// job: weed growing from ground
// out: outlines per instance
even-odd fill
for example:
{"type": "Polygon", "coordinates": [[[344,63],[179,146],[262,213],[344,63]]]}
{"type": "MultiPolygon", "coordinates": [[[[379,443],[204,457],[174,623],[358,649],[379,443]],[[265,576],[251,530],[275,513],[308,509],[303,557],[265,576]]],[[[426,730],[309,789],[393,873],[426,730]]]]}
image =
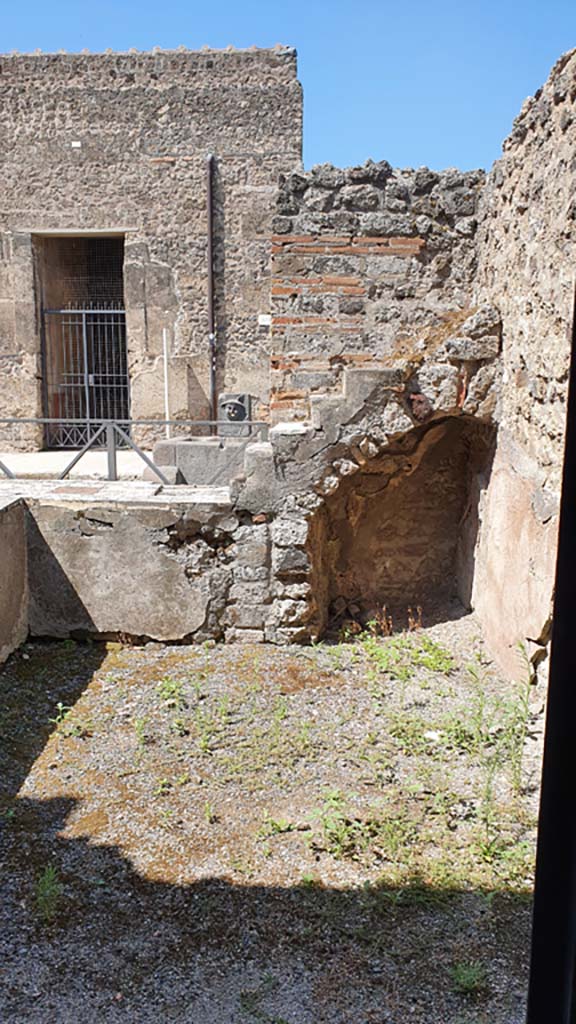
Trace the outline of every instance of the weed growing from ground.
{"type": "Polygon", "coordinates": [[[367,623],[366,627],[368,631],[374,635],[387,636],[391,636],[394,630],[393,618],[388,612],[387,606],[383,605],[380,609],[377,609],[374,618],[367,623]]]}
{"type": "Polygon", "coordinates": [[[70,714],[72,710],[72,706],[64,705],[60,700],[56,706],[57,711],[55,717],[49,719],[49,721],[59,726],[65,721],[70,714]]]}
{"type": "Polygon", "coordinates": [[[37,879],[35,891],[35,906],[41,918],[48,923],[54,920],[61,906],[63,894],[63,886],[57,870],[53,865],[49,864],[43,870],[37,879]]]}
{"type": "Polygon", "coordinates": [[[369,661],[382,673],[402,682],[412,678],[417,668],[423,668],[432,673],[446,675],[454,669],[454,663],[451,654],[445,647],[424,635],[400,634],[385,640],[380,640],[371,633],[364,633],[358,641],[369,661]]]}
{"type": "Polygon", "coordinates": [[[483,963],[478,960],[472,960],[454,964],[451,970],[451,977],[453,989],[457,993],[465,995],[478,995],[487,989],[487,972],[483,963]]]}
{"type": "Polygon", "coordinates": [[[48,720],[56,725],[56,729],[59,734],[65,737],[88,737],[93,735],[94,729],[93,722],[89,719],[85,719],[74,715],[74,708],[65,704],[58,702],[56,706],[56,715],[48,720]]]}
{"type": "Polygon", "coordinates": [[[192,716],[199,750],[205,755],[210,754],[215,744],[218,728],[218,719],[211,711],[209,707],[198,705],[194,710],[192,716]]]}
{"type": "Polygon", "coordinates": [[[292,831],[296,828],[295,824],[288,819],[278,818],[274,818],[266,811],[264,815],[263,823],[257,833],[257,838],[267,838],[276,835],[287,833],[292,831]]]}
{"type": "Polygon", "coordinates": [[[147,725],[147,719],[144,717],[139,717],[134,720],[134,729],[136,737],[138,751],[140,756],[144,753],[148,740],[146,729],[147,725]]]}
{"type": "Polygon", "coordinates": [[[209,801],[205,801],[204,806],[204,818],[207,824],[214,824],[218,822],[218,817],[214,809],[213,804],[209,801]]]}
{"type": "Polygon", "coordinates": [[[302,875],[298,884],[303,888],[312,889],[321,888],[321,884],[317,878],[313,874],[309,873],[306,873],[302,875]]]}
{"type": "Polygon", "coordinates": [[[390,714],[389,723],[389,734],[395,739],[400,750],[407,755],[414,756],[425,754],[434,754],[437,747],[434,731],[430,729],[427,720],[417,715],[405,713],[390,714]]]}
{"type": "Polygon", "coordinates": [[[250,990],[242,990],[240,994],[240,1007],[241,1011],[259,1024],[289,1024],[284,1018],[267,1012],[261,1007],[261,1003],[265,997],[273,993],[279,987],[279,982],[275,979],[270,974],[266,974],[262,982],[256,989],[250,990]]]}
{"type": "Polygon", "coordinates": [[[228,694],[224,694],[217,702],[217,716],[222,727],[229,724],[230,714],[230,698],[228,694]]]}
{"type": "Polygon", "coordinates": [[[409,875],[402,885],[391,886],[386,878],[374,882],[368,881],[364,883],[363,888],[364,901],[368,908],[377,909],[381,906],[391,905],[410,906],[435,906],[447,902],[450,898],[449,894],[434,886],[426,883],[417,875],[413,876],[409,875]]]}
{"type": "Polygon", "coordinates": [[[337,791],[325,793],[322,807],[312,813],[312,821],[318,824],[320,835],[316,840],[317,844],[337,859],[346,857],[356,858],[365,848],[365,839],[362,823],[358,820],[350,819],[344,811],[344,796],[337,791]]]}
{"type": "Polygon", "coordinates": [[[378,817],[367,823],[375,847],[379,855],[383,856],[387,859],[394,861],[406,858],[410,847],[417,837],[417,830],[415,824],[408,819],[405,812],[399,810],[394,813],[378,817]]]}
{"type": "Polygon", "coordinates": [[[186,706],[183,691],[183,683],[167,677],[157,685],[155,690],[167,709],[171,709],[179,711],[186,706]]]}
{"type": "Polygon", "coordinates": [[[362,779],[364,784],[382,787],[395,781],[396,773],[394,765],[390,759],[386,754],[373,749],[361,748],[358,756],[365,766],[366,770],[366,774],[362,779]]]}
{"type": "Polygon", "coordinates": [[[190,728],[186,719],[180,716],[171,719],[170,726],[171,731],[178,737],[184,737],[190,734],[190,728]]]}
{"type": "Polygon", "coordinates": [[[311,841],[311,845],[325,850],[336,859],[360,859],[364,855],[390,860],[402,859],[417,836],[416,827],[408,818],[403,809],[372,809],[367,818],[354,815],[346,808],[344,796],[338,791],[326,793],[321,807],[312,813],[311,820],[318,825],[319,834],[315,832],[311,841]]]}
{"type": "Polygon", "coordinates": [[[1,816],[5,823],[10,823],[15,819],[16,815],[16,807],[8,807],[1,812],[1,816]]]}
{"type": "Polygon", "coordinates": [[[517,685],[516,692],[503,703],[503,726],[500,741],[502,752],[502,758],[509,766],[513,791],[518,795],[522,790],[523,761],[525,745],[528,734],[530,715],[530,690],[531,684],[529,677],[517,685]]]}

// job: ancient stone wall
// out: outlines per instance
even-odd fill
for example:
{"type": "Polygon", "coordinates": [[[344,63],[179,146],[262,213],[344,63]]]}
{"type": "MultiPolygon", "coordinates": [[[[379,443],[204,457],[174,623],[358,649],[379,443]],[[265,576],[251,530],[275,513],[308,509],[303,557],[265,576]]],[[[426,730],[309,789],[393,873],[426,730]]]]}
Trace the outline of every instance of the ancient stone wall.
{"type": "Polygon", "coordinates": [[[310,394],[340,388],[343,367],[366,365],[376,360],[387,366],[420,350],[430,353],[450,335],[470,311],[475,264],[475,238],[478,201],[484,180],[483,172],[393,170],[387,162],[371,163],[343,170],[328,165],[317,166],[307,173],[296,171],[285,178],[279,194],[272,241],[272,364],[271,411],[273,421],[308,418],[310,394]]]}
{"type": "Polygon", "coordinates": [[[262,605],[269,604],[267,562],[267,527],[252,523],[250,516],[243,524],[227,505],[182,505],[159,502],[150,508],[129,503],[89,506],[84,503],[30,502],[27,514],[27,539],[31,561],[29,625],[33,636],[122,635],[168,640],[223,638],[242,615],[241,626],[263,627],[262,605]],[[258,603],[258,614],[243,588],[263,579],[267,594],[258,603]]]}
{"type": "Polygon", "coordinates": [[[557,517],[565,423],[566,397],[576,271],[576,51],[559,59],[544,87],[532,98],[527,100],[503,149],[503,155],[489,175],[481,206],[477,298],[497,305],[503,323],[502,348],[503,377],[497,413],[499,424],[498,445],[489,488],[484,500],[473,602],[482,617],[495,653],[511,674],[519,671],[518,643],[522,641],[537,652],[538,642],[547,639],[555,563],[557,517]]]}
{"type": "Polygon", "coordinates": [[[29,544],[44,571],[35,577],[30,619],[34,632],[122,632],[168,639],[217,637],[290,643],[319,636],[338,603],[357,604],[365,618],[371,603],[435,601],[457,595],[478,611],[494,654],[510,677],[520,672],[519,641],[540,658],[549,635],[576,256],[576,52],[561,58],[543,89],[526,103],[487,182],[482,172],[394,170],[385,162],[342,170],[327,165],[300,171],[301,100],[293,50],[221,53],[2,58],[4,152],[0,156],[0,351],[4,377],[0,410],[39,413],[38,312],[34,288],[35,237],[49,232],[102,231],[123,233],[133,415],[162,414],[161,332],[167,326],[171,337],[173,414],[202,416],[207,410],[205,154],[216,152],[216,298],[220,340],[219,388],[255,392],[266,411],[271,352],[270,437],[252,442],[234,463],[230,506],[197,521],[191,509],[85,511],[47,507],[29,512],[29,544]],[[141,604],[123,599],[123,579],[139,594],[135,566],[146,565],[141,604]],[[51,572],[62,581],[63,609],[52,603],[51,572]]]}
{"type": "Polygon", "coordinates": [[[125,237],[124,286],[127,320],[133,417],[163,416],[162,329],[168,329],[171,358],[170,389],[173,415],[206,417],[208,385],[206,155],[215,154],[216,310],[218,333],[218,388],[267,396],[269,328],[259,324],[259,314],[269,314],[270,232],[279,175],[299,166],[301,154],[301,94],[294,50],[280,47],[273,50],[31,55],[0,56],[0,369],[2,376],[0,415],[41,416],[39,313],[34,277],[34,236],[49,233],[119,233],[125,237]]]}
{"type": "Polygon", "coordinates": [[[102,501],[97,505],[57,497],[26,501],[26,541],[30,561],[29,608],[26,622],[32,635],[51,637],[88,636],[119,636],[167,641],[201,641],[209,639],[242,642],[266,641],[285,643],[319,634],[309,577],[308,524],[302,521],[302,507],[286,501],[283,515],[253,514],[213,497],[201,502],[157,501],[139,504],[125,496],[121,502],[102,501]]]}
{"type": "Polygon", "coordinates": [[[268,441],[246,439],[243,465],[228,487],[157,490],[151,485],[83,487],[32,487],[26,517],[30,570],[28,623],[33,636],[122,635],[170,641],[216,639],[286,643],[315,639],[351,605],[357,604],[358,622],[368,621],[375,607],[393,604],[405,611],[407,602],[424,605],[425,622],[438,612],[438,603],[462,595],[462,565],[466,573],[474,540],[476,476],[489,457],[490,415],[498,376],[487,372],[498,363],[499,325],[493,309],[484,306],[461,325],[463,335],[448,339],[434,354],[435,362],[404,360],[391,367],[345,368],[340,392],[312,395],[312,419],[307,423],[281,423],[271,429],[268,441]],[[479,408],[473,381],[483,370],[486,389],[479,408]],[[139,497],[138,486],[151,489],[139,497]],[[482,453],[476,440],[483,437],[482,453]]]}
{"type": "Polygon", "coordinates": [[[25,640],[27,634],[28,612],[27,551],[24,518],[25,512],[20,501],[0,501],[0,663],[25,640]]]}

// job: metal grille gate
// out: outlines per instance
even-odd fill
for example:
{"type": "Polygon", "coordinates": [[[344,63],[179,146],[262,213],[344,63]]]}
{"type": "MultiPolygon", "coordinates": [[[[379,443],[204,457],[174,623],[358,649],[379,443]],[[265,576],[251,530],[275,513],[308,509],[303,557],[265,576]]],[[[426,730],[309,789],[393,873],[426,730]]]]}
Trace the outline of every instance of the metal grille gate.
{"type": "Polygon", "coordinates": [[[77,424],[54,423],[46,424],[45,445],[52,448],[78,448],[87,443],[95,434],[102,419],[125,420],[129,418],[129,383],[127,363],[125,311],[119,308],[67,308],[63,309],[45,309],[42,314],[43,330],[45,404],[49,417],[56,420],[84,420],[77,424]]]}

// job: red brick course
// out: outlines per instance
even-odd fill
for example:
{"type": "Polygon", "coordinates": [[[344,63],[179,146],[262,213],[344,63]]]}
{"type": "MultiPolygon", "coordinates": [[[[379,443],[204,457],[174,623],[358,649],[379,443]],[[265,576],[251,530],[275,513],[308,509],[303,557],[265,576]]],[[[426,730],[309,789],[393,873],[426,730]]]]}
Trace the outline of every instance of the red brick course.
{"type": "Polygon", "coordinates": [[[272,237],[272,251],[273,255],[290,253],[304,255],[331,254],[364,255],[398,255],[403,256],[418,255],[425,246],[425,240],[418,237],[374,236],[306,236],[285,235],[272,237]]]}

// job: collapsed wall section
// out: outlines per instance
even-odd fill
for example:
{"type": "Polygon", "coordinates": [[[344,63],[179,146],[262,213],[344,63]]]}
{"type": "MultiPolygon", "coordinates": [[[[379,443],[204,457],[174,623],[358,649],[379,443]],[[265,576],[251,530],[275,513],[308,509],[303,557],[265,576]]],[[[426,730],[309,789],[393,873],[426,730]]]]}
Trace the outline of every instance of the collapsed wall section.
{"type": "Polygon", "coordinates": [[[555,555],[576,269],[576,50],[559,59],[544,87],[526,102],[503,149],[503,155],[489,175],[481,207],[477,299],[497,304],[503,320],[502,349],[503,379],[498,414],[499,424],[498,441],[491,481],[482,507],[482,524],[473,597],[494,653],[508,673],[517,675],[520,668],[517,646],[522,641],[538,658],[548,637],[555,564],[555,555]]]}
{"type": "Polygon", "coordinates": [[[489,479],[495,423],[487,412],[495,407],[498,387],[499,322],[492,307],[484,307],[464,321],[462,336],[450,339],[435,354],[433,364],[406,361],[389,368],[345,369],[339,393],[311,395],[312,421],[288,422],[272,427],[268,444],[254,443],[246,448],[245,472],[234,483],[235,506],[271,519],[273,591],[274,598],[265,638],[285,642],[314,638],[349,611],[358,624],[365,624],[383,604],[405,611],[409,604],[425,605],[427,619],[439,613],[440,604],[459,599],[460,612],[470,606],[479,507],[489,479]],[[479,375],[484,381],[482,393],[472,385],[479,375]]]}
{"type": "MultiPolygon", "coordinates": [[[[341,456],[329,463],[324,451],[324,473],[320,473],[321,462],[307,466],[307,488],[282,496],[272,517],[272,601],[265,638],[281,644],[313,639],[348,622],[359,628],[380,617],[385,607],[399,628],[406,627],[409,607],[420,608],[425,621],[458,615],[469,607],[478,521],[478,503],[490,473],[494,429],[491,423],[456,414],[442,417],[391,438],[364,435],[331,448],[341,456]]],[[[292,452],[310,450],[311,438],[292,433],[292,452]]],[[[277,489],[280,496],[282,471],[278,470],[277,489]]]]}
{"type": "Polygon", "coordinates": [[[263,628],[269,597],[268,527],[245,516],[238,518],[226,504],[182,505],[159,502],[149,507],[128,502],[91,505],[46,500],[42,502],[30,501],[27,513],[27,537],[30,555],[30,632],[37,636],[60,636],[121,635],[171,641],[235,638],[235,627],[263,628]],[[259,587],[259,601],[254,601],[253,587],[259,587]]]}

